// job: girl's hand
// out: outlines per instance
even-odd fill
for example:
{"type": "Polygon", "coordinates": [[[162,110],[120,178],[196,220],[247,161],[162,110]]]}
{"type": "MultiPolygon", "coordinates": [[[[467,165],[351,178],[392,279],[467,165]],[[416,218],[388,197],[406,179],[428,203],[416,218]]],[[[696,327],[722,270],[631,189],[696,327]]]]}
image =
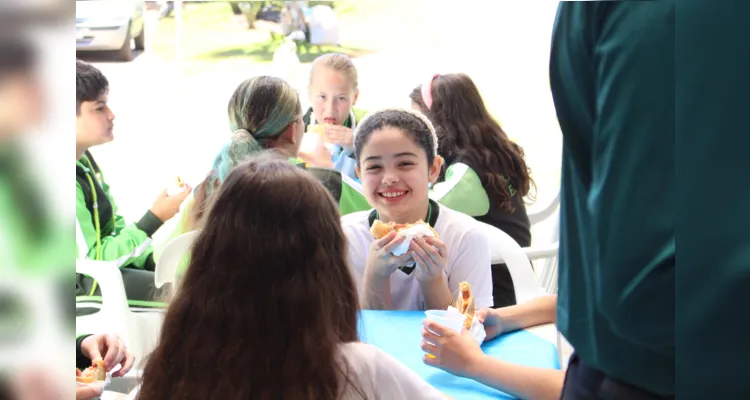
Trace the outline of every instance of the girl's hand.
{"type": "Polygon", "coordinates": [[[78,386],[77,384],[76,389],[76,400],[89,400],[93,399],[98,398],[102,395],[103,389],[101,385],[84,385],[78,386]]]}
{"type": "Polygon", "coordinates": [[[345,148],[353,148],[353,130],[344,126],[336,125],[326,125],[324,133],[324,138],[326,142],[338,145],[345,148]]]}
{"type": "Polygon", "coordinates": [[[417,265],[416,278],[420,283],[428,283],[443,278],[443,272],[447,264],[448,256],[448,252],[444,243],[435,237],[427,236],[425,237],[414,237],[410,244],[410,253],[417,265]]]}
{"type": "Polygon", "coordinates": [[[121,365],[120,369],[112,374],[113,377],[120,377],[125,375],[133,366],[135,359],[133,355],[128,351],[124,342],[119,336],[112,334],[107,335],[103,334],[87,336],[81,343],[81,351],[83,355],[92,360],[103,359],[107,371],[110,371],[118,365],[121,365]]]}
{"type": "Polygon", "coordinates": [[[411,253],[407,252],[401,256],[395,256],[390,252],[404,241],[404,237],[397,234],[394,230],[380,239],[374,241],[370,247],[366,265],[366,275],[373,276],[379,278],[384,278],[388,277],[400,267],[408,264],[411,259],[411,253]]]}
{"type": "Polygon", "coordinates": [[[429,320],[424,320],[422,331],[423,340],[421,344],[421,349],[426,353],[423,358],[423,362],[428,365],[441,369],[455,375],[466,377],[469,373],[480,361],[484,355],[481,349],[469,332],[464,329],[461,334],[429,320]]]}
{"type": "Polygon", "coordinates": [[[485,342],[493,339],[502,333],[503,333],[503,322],[499,315],[492,309],[485,308],[476,311],[475,317],[479,323],[483,324],[486,333],[485,342]]]}
{"type": "MultiPolygon", "coordinates": [[[[312,152],[299,152],[298,157],[303,161],[313,167],[325,168],[329,168],[333,169],[334,167],[331,154],[326,147],[324,142],[318,137],[315,148],[312,152]]],[[[304,134],[308,135],[309,133],[304,134]]]]}

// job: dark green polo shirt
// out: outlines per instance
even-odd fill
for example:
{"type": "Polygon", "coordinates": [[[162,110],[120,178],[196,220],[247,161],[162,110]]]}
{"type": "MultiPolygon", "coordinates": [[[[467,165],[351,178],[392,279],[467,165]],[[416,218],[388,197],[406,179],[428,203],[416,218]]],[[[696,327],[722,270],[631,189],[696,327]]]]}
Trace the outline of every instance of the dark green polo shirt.
{"type": "Polygon", "coordinates": [[[550,81],[559,122],[564,136],[562,169],[558,313],[557,322],[560,330],[574,347],[582,361],[616,379],[661,394],[674,394],[675,226],[675,15],[674,1],[629,1],[625,2],[561,2],[555,23],[550,60],[550,81]]]}

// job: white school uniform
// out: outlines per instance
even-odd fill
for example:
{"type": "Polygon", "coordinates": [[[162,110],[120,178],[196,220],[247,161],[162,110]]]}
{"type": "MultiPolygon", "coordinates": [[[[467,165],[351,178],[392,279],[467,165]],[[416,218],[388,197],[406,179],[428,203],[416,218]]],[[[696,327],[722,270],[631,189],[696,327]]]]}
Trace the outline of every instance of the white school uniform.
{"type": "Polygon", "coordinates": [[[382,400],[402,399],[415,400],[442,400],[446,398],[442,394],[413,371],[394,358],[377,347],[367,344],[356,342],[341,345],[341,353],[347,362],[348,372],[348,377],[356,386],[357,390],[350,386],[346,387],[342,399],[346,400],[353,399],[362,399],[358,392],[363,392],[367,399],[382,400]]]}
{"type": "MultiPolygon", "coordinates": [[[[361,393],[369,400],[389,400],[398,399],[421,400],[444,400],[445,396],[410,369],[393,357],[375,346],[358,342],[340,344],[340,355],[346,364],[341,366],[347,373],[348,382],[342,382],[345,386],[340,400],[357,400],[362,399],[361,393]]],[[[141,386],[137,386],[125,399],[130,400],[135,400],[141,386]]]]}
{"type": "MultiPolygon", "coordinates": [[[[439,205],[440,210],[434,228],[440,238],[445,244],[449,254],[449,260],[443,272],[454,298],[458,296],[460,282],[467,281],[472,285],[472,291],[477,309],[493,306],[490,248],[488,239],[481,231],[476,221],[469,216],[439,205]]],[[[364,294],[362,286],[367,256],[374,239],[370,232],[369,218],[370,210],[346,215],[341,218],[343,229],[348,241],[348,263],[356,282],[360,297],[364,294]]],[[[391,290],[392,310],[425,310],[424,297],[416,277],[417,270],[408,275],[398,269],[391,276],[391,290]]]]}

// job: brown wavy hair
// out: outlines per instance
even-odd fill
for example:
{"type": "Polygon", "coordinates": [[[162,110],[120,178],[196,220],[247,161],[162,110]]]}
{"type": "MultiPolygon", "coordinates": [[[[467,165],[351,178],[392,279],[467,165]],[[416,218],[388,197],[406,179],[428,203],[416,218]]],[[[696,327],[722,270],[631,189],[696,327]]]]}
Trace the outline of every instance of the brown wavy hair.
{"type": "Polygon", "coordinates": [[[341,227],[336,203],[326,189],[305,171],[275,157],[258,157],[240,164],[229,173],[213,200],[200,233],[192,249],[189,268],[167,312],[158,345],[147,361],[138,400],[185,399],[338,399],[353,383],[349,380],[348,367],[338,350],[341,344],[358,341],[357,326],[358,300],[355,284],[346,262],[346,241],[341,227]]]}
{"type": "Polygon", "coordinates": [[[438,139],[438,153],[445,159],[444,168],[439,178],[439,182],[445,180],[445,171],[449,165],[459,162],[469,165],[478,175],[491,201],[496,202],[506,213],[515,211],[512,202],[513,193],[508,184],[514,188],[516,194],[522,197],[529,195],[535,185],[530,175],[530,170],[525,162],[523,149],[509,139],[497,121],[492,117],[487,109],[476,85],[467,74],[447,74],[437,76],[432,83],[431,93],[433,98],[431,108],[427,109],[421,94],[421,85],[415,88],[409,97],[433,123],[438,139]]]}

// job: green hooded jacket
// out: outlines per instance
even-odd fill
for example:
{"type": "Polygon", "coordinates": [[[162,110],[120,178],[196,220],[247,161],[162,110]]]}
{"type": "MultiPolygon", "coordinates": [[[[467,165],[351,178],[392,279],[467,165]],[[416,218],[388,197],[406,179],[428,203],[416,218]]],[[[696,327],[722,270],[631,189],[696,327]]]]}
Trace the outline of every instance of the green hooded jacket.
{"type": "Polygon", "coordinates": [[[139,221],[133,224],[127,224],[122,216],[117,215],[117,206],[98,166],[89,152],[86,152],[82,158],[76,162],[76,218],[80,229],[76,244],[79,257],[84,255],[94,260],[117,261],[121,267],[132,267],[142,269],[153,270],[154,266],[151,244],[151,237],[164,223],[149,210],[143,216],[139,221]]]}

